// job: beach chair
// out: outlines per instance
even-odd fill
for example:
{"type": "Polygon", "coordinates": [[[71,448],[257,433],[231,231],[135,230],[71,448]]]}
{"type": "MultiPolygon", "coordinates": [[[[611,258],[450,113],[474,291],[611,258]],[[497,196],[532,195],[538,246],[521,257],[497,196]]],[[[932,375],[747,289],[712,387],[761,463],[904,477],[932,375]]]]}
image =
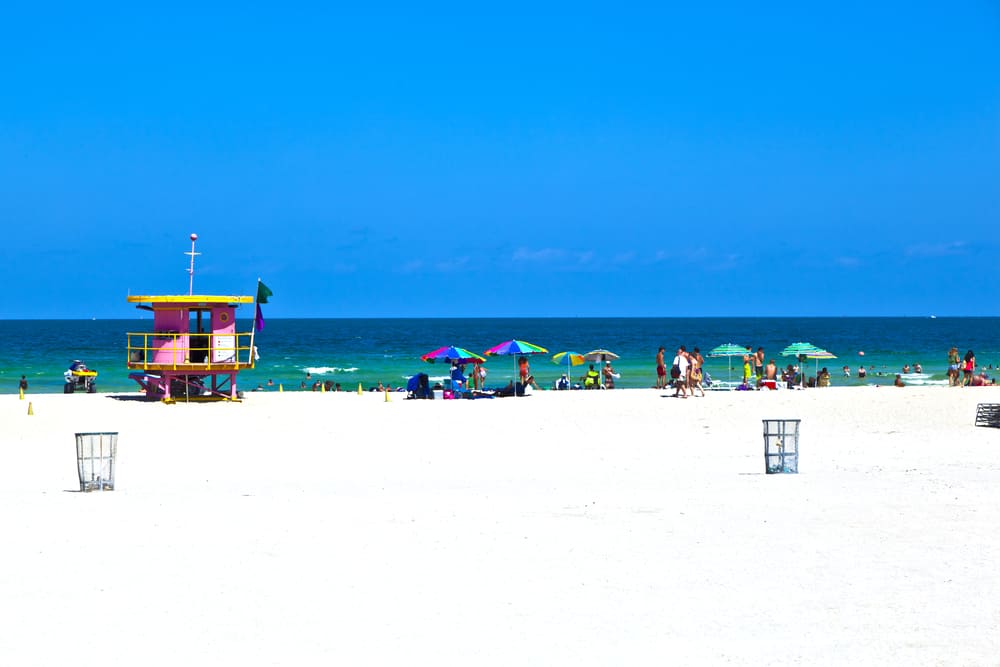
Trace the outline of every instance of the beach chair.
{"type": "Polygon", "coordinates": [[[433,394],[429,386],[429,378],[427,374],[423,373],[418,373],[410,378],[407,383],[407,399],[433,399],[433,394]]]}
{"type": "Polygon", "coordinates": [[[977,407],[975,426],[984,426],[1000,428],[1000,404],[991,404],[979,403],[977,407]]]}

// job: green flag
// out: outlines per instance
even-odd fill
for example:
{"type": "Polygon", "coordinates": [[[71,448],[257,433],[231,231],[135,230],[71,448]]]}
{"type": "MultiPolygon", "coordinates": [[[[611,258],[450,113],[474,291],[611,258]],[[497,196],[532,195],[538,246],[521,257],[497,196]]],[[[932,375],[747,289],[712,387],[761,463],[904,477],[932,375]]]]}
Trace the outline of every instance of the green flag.
{"type": "Polygon", "coordinates": [[[268,298],[274,294],[272,292],[262,281],[258,280],[258,287],[256,299],[256,303],[261,304],[268,303],[268,298]]]}

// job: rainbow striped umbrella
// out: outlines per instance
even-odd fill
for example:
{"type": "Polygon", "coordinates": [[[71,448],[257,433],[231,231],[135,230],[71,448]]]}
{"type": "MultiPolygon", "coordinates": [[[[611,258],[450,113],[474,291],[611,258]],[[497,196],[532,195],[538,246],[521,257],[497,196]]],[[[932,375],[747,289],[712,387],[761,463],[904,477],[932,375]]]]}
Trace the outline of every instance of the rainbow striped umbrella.
{"type": "Polygon", "coordinates": [[[560,364],[565,362],[567,369],[567,377],[572,383],[571,372],[571,366],[582,365],[585,361],[584,355],[576,352],[566,351],[555,354],[551,357],[553,363],[560,364]]]}
{"type": "Polygon", "coordinates": [[[547,349],[524,341],[516,340],[510,340],[499,344],[485,351],[485,354],[489,356],[504,355],[520,355],[543,354],[548,353],[547,349]]]}
{"type": "MultiPolygon", "coordinates": [[[[485,351],[484,354],[488,356],[510,355],[515,356],[542,354],[548,353],[547,349],[524,341],[516,340],[510,340],[499,344],[485,351]]],[[[514,378],[518,379],[518,371],[516,361],[514,378]]],[[[517,395],[515,390],[515,397],[517,395]]]]}
{"type": "Polygon", "coordinates": [[[425,354],[420,357],[423,361],[430,362],[442,361],[447,363],[456,362],[461,364],[472,363],[482,363],[486,361],[485,357],[476,354],[463,348],[452,346],[446,346],[425,354]]]}

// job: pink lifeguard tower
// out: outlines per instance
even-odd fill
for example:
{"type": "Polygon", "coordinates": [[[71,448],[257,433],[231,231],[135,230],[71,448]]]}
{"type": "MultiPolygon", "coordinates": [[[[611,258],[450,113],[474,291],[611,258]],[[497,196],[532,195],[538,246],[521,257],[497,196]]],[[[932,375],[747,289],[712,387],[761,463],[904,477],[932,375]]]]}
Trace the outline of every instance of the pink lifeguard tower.
{"type": "Polygon", "coordinates": [[[254,303],[252,296],[193,295],[193,283],[196,234],[192,234],[190,280],[189,295],[128,296],[127,301],[153,313],[153,332],[128,333],[128,359],[129,377],[137,382],[148,398],[167,401],[186,400],[237,400],[237,375],[240,370],[254,367],[255,357],[253,325],[248,332],[237,332],[236,310],[239,305],[254,303]]]}

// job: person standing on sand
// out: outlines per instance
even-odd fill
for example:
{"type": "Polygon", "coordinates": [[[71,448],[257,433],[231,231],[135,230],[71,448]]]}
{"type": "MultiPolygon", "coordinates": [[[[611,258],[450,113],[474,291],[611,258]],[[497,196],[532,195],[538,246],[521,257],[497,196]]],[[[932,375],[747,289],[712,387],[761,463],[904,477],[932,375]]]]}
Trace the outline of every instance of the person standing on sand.
{"type": "Polygon", "coordinates": [[[703,367],[704,363],[704,358],[700,352],[699,346],[698,348],[697,346],[693,348],[692,359],[696,360],[699,368],[703,367]]]}
{"type": "Polygon", "coordinates": [[[705,394],[703,387],[703,372],[702,368],[704,360],[698,347],[695,347],[693,351],[689,356],[690,360],[689,389],[692,396],[695,396],[695,390],[699,391],[703,398],[705,394]]]}
{"type": "Polygon", "coordinates": [[[690,363],[685,346],[681,345],[679,348],[672,364],[679,369],[679,374],[675,382],[675,392],[674,397],[680,396],[686,398],[687,396],[687,389],[690,377],[689,378],[690,363]]]}
{"type": "Polygon", "coordinates": [[[764,350],[762,347],[758,347],[756,354],[754,356],[754,373],[757,379],[757,383],[759,384],[763,378],[764,368],[764,350]]]}
{"type": "Polygon", "coordinates": [[[615,379],[618,374],[616,373],[611,365],[611,361],[609,359],[605,364],[603,371],[602,370],[605,389],[614,389],[615,385],[615,379]]]}
{"type": "Polygon", "coordinates": [[[28,389],[28,382],[26,379],[25,375],[22,375],[19,382],[19,390],[26,393],[28,389]]]}
{"type": "Polygon", "coordinates": [[[950,348],[948,355],[948,370],[949,386],[959,386],[959,355],[957,347],[954,346],[950,348]]]}
{"type": "Polygon", "coordinates": [[[666,380],[667,374],[664,357],[665,348],[661,346],[658,350],[656,357],[656,370],[657,374],[656,389],[662,389],[666,388],[666,380]]]}
{"type": "Polygon", "coordinates": [[[976,364],[974,352],[970,349],[963,357],[963,373],[962,386],[971,385],[972,378],[976,364]]]}

